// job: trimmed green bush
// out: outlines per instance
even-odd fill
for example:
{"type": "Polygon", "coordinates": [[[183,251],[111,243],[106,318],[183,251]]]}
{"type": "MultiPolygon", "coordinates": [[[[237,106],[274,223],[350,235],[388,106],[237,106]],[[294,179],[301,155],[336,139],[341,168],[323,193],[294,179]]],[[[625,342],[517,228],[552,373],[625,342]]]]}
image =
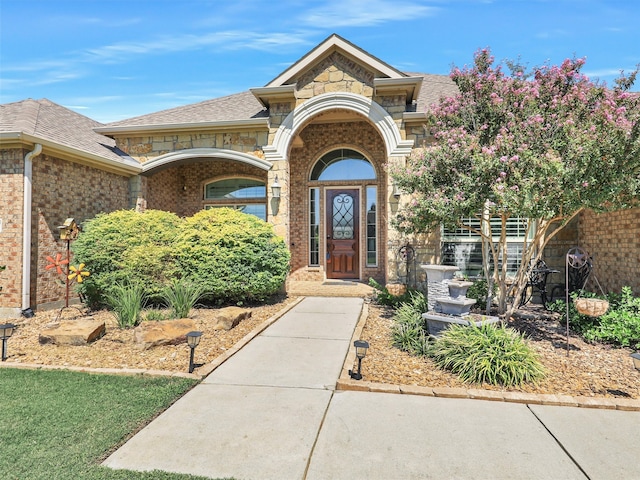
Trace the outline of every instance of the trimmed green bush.
{"type": "Polygon", "coordinates": [[[199,211],[192,217],[185,219],[184,227],[178,236],[175,245],[176,265],[183,277],[196,282],[203,287],[205,299],[215,302],[261,301],[277,293],[283,286],[289,267],[290,254],[282,238],[276,236],[271,225],[254,216],[244,214],[228,207],[199,211]]]}
{"type": "Polygon", "coordinates": [[[72,245],[75,262],[83,262],[91,273],[79,287],[79,291],[85,302],[93,309],[110,304],[106,297],[112,286],[128,282],[142,285],[150,304],[159,305],[164,302],[163,294],[165,287],[180,279],[198,286],[204,293],[203,299],[216,304],[245,301],[261,301],[278,292],[283,286],[289,267],[289,252],[283,240],[275,235],[272,226],[254,216],[245,214],[233,209],[222,208],[202,211],[190,218],[182,219],[171,213],[151,210],[142,213],[126,210],[99,215],[85,223],[79,237],[72,245]]]}
{"type": "Polygon", "coordinates": [[[535,383],[544,377],[544,369],[536,354],[526,343],[523,335],[510,328],[493,324],[484,324],[479,327],[475,326],[453,325],[442,333],[441,337],[430,344],[427,353],[440,368],[447,369],[458,375],[465,382],[506,386],[516,386],[529,382],[535,383]]]}
{"type": "Polygon", "coordinates": [[[123,210],[105,214],[100,214],[84,223],[82,232],[72,244],[74,263],[85,263],[86,269],[92,273],[77,288],[83,299],[90,307],[97,308],[108,305],[105,295],[113,284],[139,283],[145,286],[145,292],[151,302],[158,302],[160,293],[166,283],[178,273],[172,255],[174,242],[182,223],[181,219],[174,214],[167,212],[152,210],[141,213],[131,210],[123,210]]]}

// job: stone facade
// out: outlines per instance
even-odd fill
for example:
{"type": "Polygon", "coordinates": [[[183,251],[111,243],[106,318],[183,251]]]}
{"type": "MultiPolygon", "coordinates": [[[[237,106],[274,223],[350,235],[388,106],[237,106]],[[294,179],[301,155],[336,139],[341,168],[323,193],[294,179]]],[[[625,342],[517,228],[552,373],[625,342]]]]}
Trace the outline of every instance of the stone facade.
{"type": "Polygon", "coordinates": [[[248,130],[239,131],[211,132],[188,132],[177,134],[160,134],[148,136],[115,136],[116,145],[123,151],[142,163],[165,154],[181,150],[199,148],[217,148],[252,154],[258,157],[262,157],[261,147],[267,143],[267,133],[262,131],[248,130]]]}

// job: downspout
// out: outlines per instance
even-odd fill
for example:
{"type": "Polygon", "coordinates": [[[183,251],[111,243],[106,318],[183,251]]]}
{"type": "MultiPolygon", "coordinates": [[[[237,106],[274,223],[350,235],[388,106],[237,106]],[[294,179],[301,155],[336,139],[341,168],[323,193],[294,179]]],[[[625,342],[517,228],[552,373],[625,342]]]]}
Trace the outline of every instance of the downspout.
{"type": "Polygon", "coordinates": [[[32,188],[33,158],[39,155],[42,151],[42,144],[35,144],[33,150],[25,155],[24,160],[24,176],[23,199],[23,249],[22,262],[23,266],[22,279],[22,305],[21,310],[24,311],[30,308],[31,298],[30,299],[31,277],[31,241],[32,219],[32,188]]]}

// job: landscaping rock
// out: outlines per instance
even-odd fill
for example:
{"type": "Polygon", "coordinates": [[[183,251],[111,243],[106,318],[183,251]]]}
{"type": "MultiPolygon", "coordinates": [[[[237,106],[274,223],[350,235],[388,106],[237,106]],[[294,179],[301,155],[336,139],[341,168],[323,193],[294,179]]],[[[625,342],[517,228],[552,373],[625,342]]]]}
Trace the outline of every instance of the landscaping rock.
{"type": "Polygon", "coordinates": [[[106,331],[105,323],[103,321],[90,319],[83,319],[81,320],[65,321],[44,330],[39,334],[39,343],[42,344],[52,343],[58,345],[62,345],[79,346],[88,344],[98,339],[104,335],[106,331]]]}
{"type": "Polygon", "coordinates": [[[213,327],[214,330],[230,330],[238,325],[241,321],[251,317],[251,312],[250,310],[237,307],[226,307],[217,311],[214,315],[214,319],[215,323],[213,327]]]}
{"type": "Polygon", "coordinates": [[[152,321],[148,321],[144,322],[134,329],[134,336],[136,343],[144,349],[148,349],[156,346],[165,345],[173,345],[186,342],[186,333],[197,329],[194,321],[190,319],[178,319],[180,320],[152,321]]]}

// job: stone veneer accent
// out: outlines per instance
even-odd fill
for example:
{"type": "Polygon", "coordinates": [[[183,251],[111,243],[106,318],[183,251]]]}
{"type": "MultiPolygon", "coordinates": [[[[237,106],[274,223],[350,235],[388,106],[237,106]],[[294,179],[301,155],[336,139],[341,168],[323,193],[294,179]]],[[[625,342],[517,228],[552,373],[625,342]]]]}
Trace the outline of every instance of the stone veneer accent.
{"type": "Polygon", "coordinates": [[[246,131],[212,132],[190,132],[178,134],[162,134],[132,137],[119,136],[115,137],[117,146],[124,152],[143,163],[153,158],[175,151],[197,148],[218,148],[253,154],[258,157],[262,158],[261,147],[267,144],[267,131],[248,130],[246,131]]]}

